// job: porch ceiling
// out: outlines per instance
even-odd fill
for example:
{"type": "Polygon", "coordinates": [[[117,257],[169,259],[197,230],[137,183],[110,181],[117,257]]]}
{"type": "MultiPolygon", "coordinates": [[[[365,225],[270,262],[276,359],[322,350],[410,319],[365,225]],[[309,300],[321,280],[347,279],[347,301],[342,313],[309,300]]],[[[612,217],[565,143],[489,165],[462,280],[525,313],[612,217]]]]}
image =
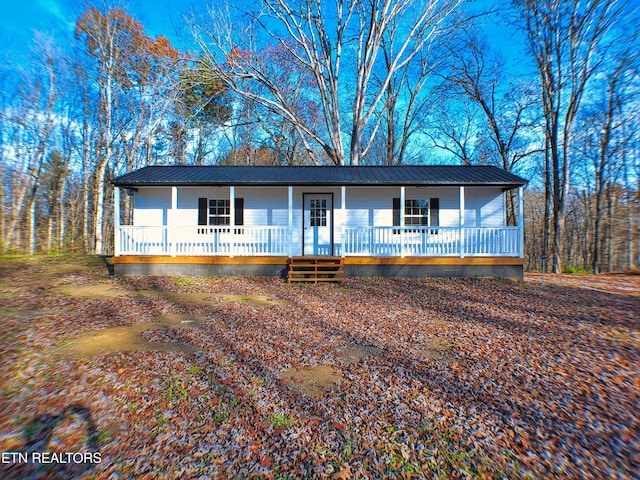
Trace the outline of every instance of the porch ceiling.
{"type": "Polygon", "coordinates": [[[121,176],[111,181],[115,186],[129,188],[144,186],[316,186],[439,186],[495,186],[507,189],[515,188],[525,185],[527,181],[515,175],[493,166],[295,166],[148,166],[121,176]]]}

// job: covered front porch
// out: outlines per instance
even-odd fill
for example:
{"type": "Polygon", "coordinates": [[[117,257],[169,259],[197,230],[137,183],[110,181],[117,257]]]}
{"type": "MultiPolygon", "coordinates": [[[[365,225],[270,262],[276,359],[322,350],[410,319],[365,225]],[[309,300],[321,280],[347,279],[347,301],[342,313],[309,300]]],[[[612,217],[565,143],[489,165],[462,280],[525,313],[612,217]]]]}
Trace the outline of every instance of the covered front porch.
{"type": "Polygon", "coordinates": [[[518,189],[517,225],[507,227],[504,209],[504,191],[460,186],[443,188],[380,187],[367,189],[360,187],[336,187],[319,190],[308,187],[268,187],[238,188],[233,186],[207,189],[176,186],[162,189],[148,188],[135,191],[137,205],[134,215],[134,225],[120,225],[120,190],[115,188],[115,256],[135,255],[186,256],[223,256],[234,257],[320,255],[347,257],[522,257],[523,248],[522,187],[518,189]],[[164,200],[166,208],[156,209],[164,200]],[[154,208],[144,208],[148,201],[154,208]],[[191,207],[200,204],[199,210],[191,207]]]}
{"type": "Polygon", "coordinates": [[[124,175],[115,180],[115,251],[114,262],[117,274],[258,275],[281,275],[295,258],[336,257],[344,267],[344,276],[370,275],[375,276],[496,276],[522,278],[523,232],[522,198],[525,180],[494,167],[441,166],[355,167],[330,166],[322,167],[221,167],[152,166],[124,175]],[[121,191],[126,191],[133,207],[127,225],[121,222],[121,191]]]}

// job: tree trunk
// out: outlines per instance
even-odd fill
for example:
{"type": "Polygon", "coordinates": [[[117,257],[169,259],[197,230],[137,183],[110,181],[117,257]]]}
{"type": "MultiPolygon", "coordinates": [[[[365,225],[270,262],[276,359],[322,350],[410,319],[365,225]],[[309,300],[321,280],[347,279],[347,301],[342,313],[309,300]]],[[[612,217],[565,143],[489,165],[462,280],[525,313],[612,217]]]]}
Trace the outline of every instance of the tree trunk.
{"type": "MultiPolygon", "coordinates": [[[[5,202],[5,172],[2,158],[0,158],[0,254],[6,253],[7,241],[6,235],[5,202]]],[[[2,151],[2,140],[0,140],[0,155],[2,151]]]]}
{"type": "Polygon", "coordinates": [[[105,191],[105,175],[107,167],[112,157],[113,143],[112,122],[113,106],[112,102],[113,96],[112,87],[111,64],[103,84],[104,92],[104,101],[102,106],[104,115],[104,130],[103,134],[104,142],[104,157],[99,160],[95,173],[95,189],[96,199],[94,215],[94,226],[95,244],[94,253],[100,255],[104,255],[104,240],[103,236],[105,191]]]}
{"type": "Polygon", "coordinates": [[[551,188],[551,170],[548,143],[547,139],[547,148],[545,148],[545,161],[544,184],[545,193],[544,198],[545,205],[544,206],[544,221],[543,244],[543,248],[542,255],[546,260],[544,269],[547,270],[549,265],[549,246],[551,235],[551,205],[552,201],[551,188]]]}
{"type": "Polygon", "coordinates": [[[594,237],[592,259],[591,265],[594,274],[600,273],[600,253],[603,249],[603,242],[601,230],[602,218],[602,203],[604,192],[604,186],[597,184],[596,200],[594,220],[594,237]]]}
{"type": "Polygon", "coordinates": [[[630,270],[635,267],[634,262],[634,220],[633,207],[634,203],[633,199],[634,195],[631,189],[627,184],[627,252],[627,268],[630,270]]]}
{"type": "Polygon", "coordinates": [[[360,159],[362,144],[362,125],[358,122],[354,122],[354,126],[352,130],[351,142],[350,149],[350,166],[358,166],[360,163],[360,159]]]}
{"type": "Polygon", "coordinates": [[[57,248],[59,252],[64,250],[65,240],[65,221],[64,194],[64,185],[60,192],[59,205],[59,216],[58,233],[58,237],[57,248]]]}
{"type": "MultiPolygon", "coordinates": [[[[28,215],[29,237],[29,246],[28,251],[29,255],[35,255],[37,247],[36,224],[37,226],[36,217],[36,205],[35,192],[34,195],[30,198],[29,202],[28,215]]],[[[35,189],[37,190],[37,186],[35,189]]]]}
{"type": "Polygon", "coordinates": [[[50,211],[47,221],[47,253],[52,253],[53,249],[52,247],[53,245],[53,239],[54,211],[50,211]]]}
{"type": "Polygon", "coordinates": [[[562,182],[564,176],[561,176],[560,160],[557,156],[557,152],[552,152],[552,176],[553,180],[552,209],[553,224],[552,259],[552,272],[557,274],[562,272],[562,265],[563,239],[565,228],[565,216],[566,212],[565,205],[565,193],[567,185],[562,182]]]}
{"type": "Polygon", "coordinates": [[[105,184],[106,161],[102,159],[97,168],[95,174],[94,184],[96,201],[95,200],[94,223],[95,247],[92,253],[99,255],[103,254],[104,245],[103,232],[104,212],[105,194],[104,196],[105,184]]]}
{"type": "Polygon", "coordinates": [[[607,260],[606,271],[609,272],[613,271],[615,263],[614,260],[614,230],[615,226],[614,223],[616,195],[616,190],[614,185],[610,185],[608,192],[608,229],[607,260]]]}

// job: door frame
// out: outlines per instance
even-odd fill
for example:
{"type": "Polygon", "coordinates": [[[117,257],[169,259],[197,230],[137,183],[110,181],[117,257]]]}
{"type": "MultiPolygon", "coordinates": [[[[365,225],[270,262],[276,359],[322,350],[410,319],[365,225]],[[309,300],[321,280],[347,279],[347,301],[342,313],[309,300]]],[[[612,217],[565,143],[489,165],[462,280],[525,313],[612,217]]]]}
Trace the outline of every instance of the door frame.
{"type": "Polygon", "coordinates": [[[334,192],[303,192],[302,195],[302,252],[301,250],[302,256],[314,256],[313,254],[309,255],[305,255],[305,234],[306,196],[323,195],[329,195],[331,199],[330,218],[331,225],[329,230],[330,236],[330,255],[325,256],[334,256],[334,192]]]}

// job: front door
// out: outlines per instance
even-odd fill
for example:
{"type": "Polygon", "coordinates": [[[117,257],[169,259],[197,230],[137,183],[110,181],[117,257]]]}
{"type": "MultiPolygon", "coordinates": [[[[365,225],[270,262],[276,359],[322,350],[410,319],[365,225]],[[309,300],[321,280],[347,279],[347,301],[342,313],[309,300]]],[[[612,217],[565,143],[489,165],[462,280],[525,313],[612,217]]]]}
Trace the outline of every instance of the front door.
{"type": "Polygon", "coordinates": [[[303,195],[304,207],[303,221],[304,233],[304,255],[333,255],[332,220],[333,220],[332,203],[332,194],[314,194],[306,193],[303,195]]]}

